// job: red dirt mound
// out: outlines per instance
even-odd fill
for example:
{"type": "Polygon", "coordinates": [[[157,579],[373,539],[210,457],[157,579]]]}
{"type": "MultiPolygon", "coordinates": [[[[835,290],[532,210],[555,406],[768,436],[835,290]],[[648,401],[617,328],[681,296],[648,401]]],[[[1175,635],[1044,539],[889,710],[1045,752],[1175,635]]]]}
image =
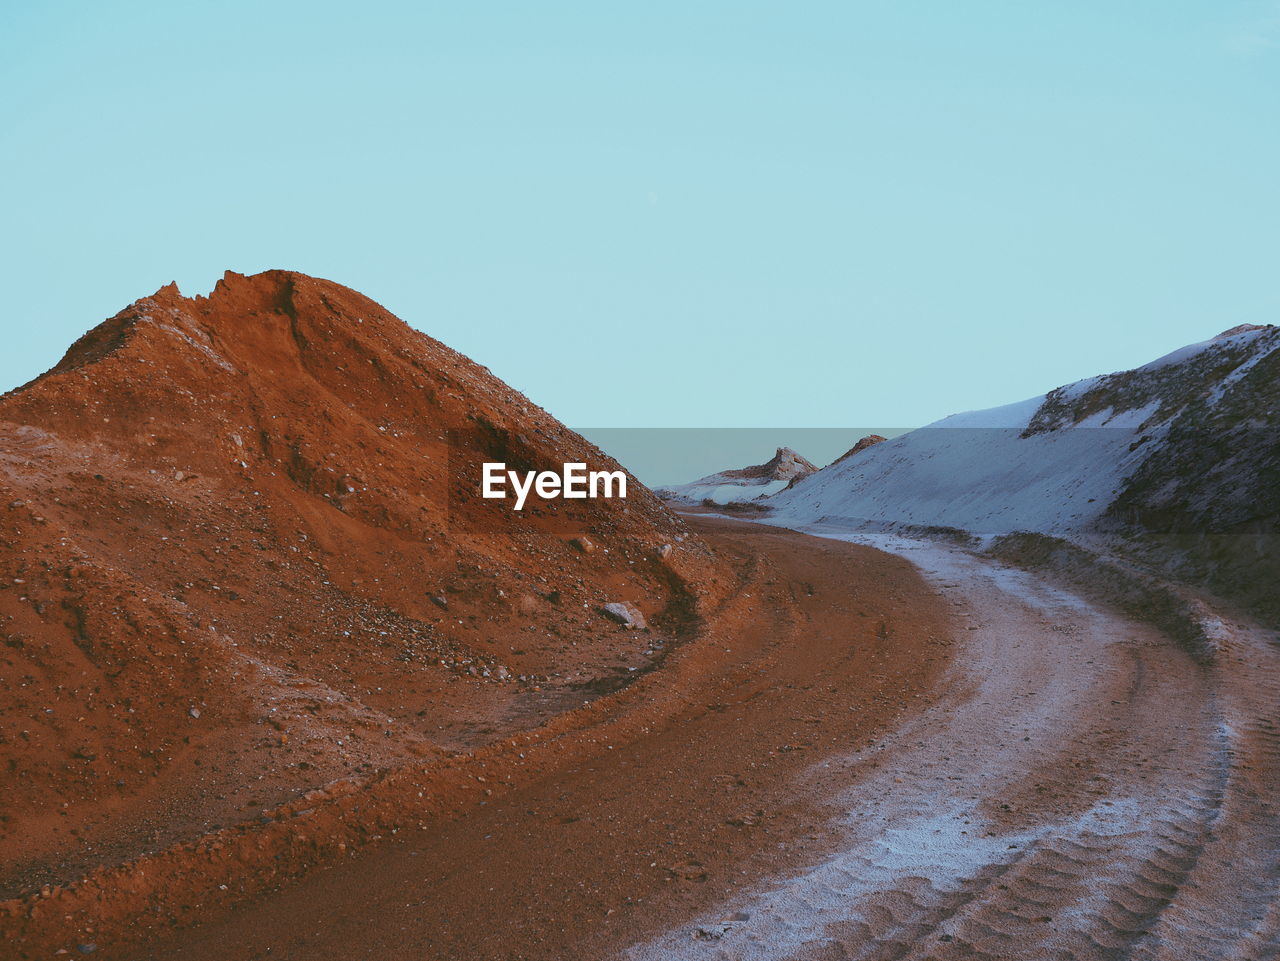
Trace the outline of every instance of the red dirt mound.
{"type": "Polygon", "coordinates": [[[705,546],[632,477],[626,500],[532,501],[523,512],[475,496],[483,459],[528,469],[581,460],[594,469],[618,469],[613,461],[481,367],[409,327],[367,298],[335,283],[274,270],[250,277],[228,273],[209,297],[185,298],[170,284],[82,336],[53,370],[0,400],[0,668],[6,681],[0,713],[0,896],[13,896],[249,819],[323,784],[490,742],[616,687],[654,663],[697,619],[699,601],[724,581],[705,546]],[[628,633],[600,616],[609,601],[635,603],[652,628],[628,633]]]}

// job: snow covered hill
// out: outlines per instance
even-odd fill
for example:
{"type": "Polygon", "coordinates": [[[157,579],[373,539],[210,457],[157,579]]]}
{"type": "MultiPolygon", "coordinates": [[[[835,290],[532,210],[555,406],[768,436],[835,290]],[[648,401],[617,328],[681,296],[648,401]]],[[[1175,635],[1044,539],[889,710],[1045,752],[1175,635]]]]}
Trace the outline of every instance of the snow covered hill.
{"type": "Polygon", "coordinates": [[[769,498],[776,522],[794,526],[819,523],[851,526],[904,524],[955,527],[983,535],[1030,531],[1062,536],[1127,524],[1183,522],[1184,526],[1249,522],[1244,505],[1277,498],[1274,432],[1255,429],[1275,426],[1277,367],[1280,363],[1280,328],[1245,326],[1174,352],[1134,370],[1089,378],[1009,406],[954,415],[875,446],[806,477],[769,498]],[[1223,446],[1222,438],[1235,438],[1237,444],[1223,446]]]}

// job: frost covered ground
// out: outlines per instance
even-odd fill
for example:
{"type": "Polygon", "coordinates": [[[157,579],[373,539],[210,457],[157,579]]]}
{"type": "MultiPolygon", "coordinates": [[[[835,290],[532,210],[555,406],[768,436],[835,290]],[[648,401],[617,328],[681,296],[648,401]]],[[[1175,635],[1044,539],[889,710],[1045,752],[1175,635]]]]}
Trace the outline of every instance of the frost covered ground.
{"type": "Polygon", "coordinates": [[[719,909],[629,949],[626,961],[824,959],[1103,958],[1272,957],[1280,931],[1271,903],[1277,886],[1275,859],[1267,853],[1278,829],[1267,791],[1280,768],[1265,709],[1280,677],[1280,660],[1262,635],[1241,626],[1232,641],[1234,653],[1251,665],[1246,677],[1215,678],[1153,627],[1130,620],[1033,576],[941,544],[814,526],[810,533],[864,542],[910,558],[954,604],[964,646],[942,686],[943,700],[872,747],[850,752],[847,790],[831,801],[845,842],[804,871],[774,878],[719,909]]]}

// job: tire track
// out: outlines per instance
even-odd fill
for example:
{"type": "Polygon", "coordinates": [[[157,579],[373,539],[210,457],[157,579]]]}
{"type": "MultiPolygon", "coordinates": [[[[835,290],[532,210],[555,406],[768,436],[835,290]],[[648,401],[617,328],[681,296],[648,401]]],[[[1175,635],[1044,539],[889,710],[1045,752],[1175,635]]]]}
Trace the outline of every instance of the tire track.
{"type": "Polygon", "coordinates": [[[1149,626],[1135,623],[1024,573],[939,545],[868,536],[859,540],[908,556],[955,598],[966,651],[957,657],[946,699],[867,755],[841,801],[847,811],[842,848],[800,875],[777,879],[723,913],[729,920],[704,919],[624,952],[628,961],[681,959],[895,961],[987,958],[1077,961],[1280,958],[1280,819],[1272,796],[1280,782],[1280,655],[1265,631],[1223,621],[1219,658],[1208,668],[1149,626]]]}

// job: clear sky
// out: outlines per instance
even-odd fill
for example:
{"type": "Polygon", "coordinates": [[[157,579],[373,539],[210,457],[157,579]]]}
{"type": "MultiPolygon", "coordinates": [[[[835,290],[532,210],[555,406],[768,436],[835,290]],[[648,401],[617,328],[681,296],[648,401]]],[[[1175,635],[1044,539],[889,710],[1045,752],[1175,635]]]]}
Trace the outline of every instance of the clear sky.
{"type": "Polygon", "coordinates": [[[347,283],[486,366],[573,426],[913,426],[954,411],[1015,401],[1085,375],[1132,366],[1240,323],[1280,322],[1280,4],[1272,0],[1168,0],[606,3],[166,2],[11,0],[0,4],[0,289],[4,296],[0,388],[10,388],[52,365],[76,335],[173,278],[187,294],[207,293],[222,271],[288,267],[347,283]]]}

